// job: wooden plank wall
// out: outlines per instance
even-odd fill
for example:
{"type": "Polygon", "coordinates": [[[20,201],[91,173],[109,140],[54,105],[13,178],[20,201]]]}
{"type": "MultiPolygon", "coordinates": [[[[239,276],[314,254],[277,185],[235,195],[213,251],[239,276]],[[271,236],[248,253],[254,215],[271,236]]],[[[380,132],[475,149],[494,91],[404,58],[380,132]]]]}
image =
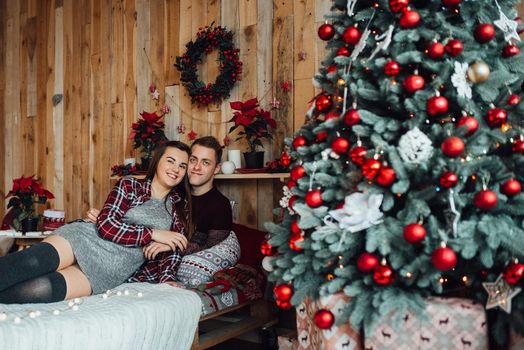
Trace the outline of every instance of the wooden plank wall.
{"type": "MultiPolygon", "coordinates": [[[[81,217],[90,206],[101,207],[110,189],[110,167],[136,155],[128,138],[131,123],[135,121],[141,111],[159,111],[165,102],[172,110],[166,115],[167,133],[170,138],[188,142],[188,132],[193,129],[200,136],[212,134],[222,141],[231,125],[226,122],[232,116],[228,101],[258,97],[263,107],[270,109],[269,103],[274,97],[280,101],[280,108],[272,113],[279,123],[274,142],[266,147],[266,161],[280,154],[284,137],[289,136],[302,125],[309,101],[315,93],[311,80],[323,57],[323,43],[317,38],[316,31],[332,2],[327,0],[0,0],[0,218],[5,212],[4,196],[11,187],[13,178],[35,174],[41,178],[44,186],[57,196],[49,206],[66,210],[68,220],[81,217]],[[180,75],[174,67],[175,57],[183,53],[187,42],[194,39],[197,31],[212,21],[233,30],[244,66],[242,79],[231,92],[231,98],[221,105],[202,108],[192,105],[185,89],[180,84],[180,75]],[[149,90],[153,83],[161,94],[159,102],[152,99],[149,90]],[[286,93],[281,86],[287,80],[293,89],[286,93]],[[179,134],[177,128],[182,123],[186,128],[185,133],[179,134]],[[306,60],[299,60],[299,52],[307,53],[306,60]]],[[[268,181],[245,180],[241,181],[222,181],[219,185],[224,192],[238,203],[234,211],[235,221],[261,228],[264,221],[271,220],[271,210],[281,196],[281,184],[268,181]]],[[[215,52],[207,56],[199,72],[204,81],[214,81],[218,71],[215,52]]],[[[234,144],[229,148],[242,148],[243,144],[234,144]]]]}

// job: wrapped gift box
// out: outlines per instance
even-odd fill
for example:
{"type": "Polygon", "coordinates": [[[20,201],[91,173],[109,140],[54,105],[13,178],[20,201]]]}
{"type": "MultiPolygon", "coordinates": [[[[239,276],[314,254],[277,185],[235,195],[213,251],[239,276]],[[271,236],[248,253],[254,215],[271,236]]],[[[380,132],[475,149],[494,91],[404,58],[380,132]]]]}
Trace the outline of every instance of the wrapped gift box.
{"type": "Polygon", "coordinates": [[[306,300],[297,307],[297,326],[298,350],[318,350],[322,349],[345,350],[362,350],[360,334],[352,328],[348,322],[344,323],[339,326],[333,325],[330,329],[324,330],[318,328],[314,323],[313,318],[316,312],[321,309],[330,310],[335,317],[335,323],[339,315],[345,306],[349,302],[350,298],[342,293],[338,293],[327,297],[323,297],[316,301],[306,300]]]}
{"type": "Polygon", "coordinates": [[[397,329],[391,324],[392,314],[385,316],[369,334],[365,330],[365,350],[395,349],[426,350],[458,349],[477,350],[488,350],[488,329],[485,311],[483,306],[470,300],[453,298],[428,298],[426,309],[428,320],[420,319],[408,312],[402,320],[403,324],[397,329]]]}

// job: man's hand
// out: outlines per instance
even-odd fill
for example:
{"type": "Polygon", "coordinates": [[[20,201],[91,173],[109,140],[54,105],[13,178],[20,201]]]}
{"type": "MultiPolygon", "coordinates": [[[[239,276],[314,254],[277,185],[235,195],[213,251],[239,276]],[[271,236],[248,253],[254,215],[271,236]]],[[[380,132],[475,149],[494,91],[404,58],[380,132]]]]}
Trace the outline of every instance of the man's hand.
{"type": "Polygon", "coordinates": [[[163,230],[153,229],[152,240],[156,242],[165,244],[170,247],[172,251],[175,251],[177,247],[182,251],[186,249],[188,242],[186,237],[182,234],[178,232],[163,230]]]}
{"type": "Polygon", "coordinates": [[[97,222],[97,218],[101,211],[95,208],[91,208],[87,211],[86,216],[87,217],[83,220],[87,222],[95,223],[97,222]]]}
{"type": "Polygon", "coordinates": [[[159,253],[163,252],[172,251],[172,250],[168,245],[161,243],[155,242],[153,242],[143,247],[143,249],[144,255],[147,260],[151,260],[155,258],[159,253]]]}

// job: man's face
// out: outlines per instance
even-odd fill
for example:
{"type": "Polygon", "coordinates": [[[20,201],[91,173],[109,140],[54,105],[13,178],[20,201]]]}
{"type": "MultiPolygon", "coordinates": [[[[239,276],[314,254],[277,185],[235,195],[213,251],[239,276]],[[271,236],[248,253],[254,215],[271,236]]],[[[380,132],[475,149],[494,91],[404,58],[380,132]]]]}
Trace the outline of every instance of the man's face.
{"type": "Polygon", "coordinates": [[[190,186],[200,186],[212,183],[214,175],[218,173],[219,169],[219,165],[216,160],[215,152],[213,149],[205,147],[201,145],[196,145],[192,148],[192,152],[189,161],[188,171],[190,186]]]}

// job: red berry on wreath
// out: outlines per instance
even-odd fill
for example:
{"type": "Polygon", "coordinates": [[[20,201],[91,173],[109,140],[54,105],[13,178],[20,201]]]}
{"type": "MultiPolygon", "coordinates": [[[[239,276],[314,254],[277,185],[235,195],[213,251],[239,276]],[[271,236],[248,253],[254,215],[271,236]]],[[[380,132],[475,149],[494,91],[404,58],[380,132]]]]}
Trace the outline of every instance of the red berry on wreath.
{"type": "Polygon", "coordinates": [[[379,265],[379,261],[377,257],[373,254],[366,252],[365,252],[361,254],[357,260],[357,267],[361,272],[368,273],[372,271],[379,265]]]}
{"type": "Polygon", "coordinates": [[[509,179],[501,185],[500,190],[502,193],[509,197],[513,197],[521,192],[521,186],[520,182],[514,179],[509,179]]]}
{"type": "Polygon", "coordinates": [[[464,142],[459,137],[453,136],[449,136],[451,137],[446,138],[441,145],[441,149],[444,155],[448,156],[449,157],[458,157],[464,152],[465,146],[464,142]]]}
{"type": "Polygon", "coordinates": [[[319,309],[314,315],[313,319],[315,323],[316,326],[321,329],[327,329],[331,328],[335,321],[335,318],[332,312],[328,310],[324,309],[319,309]]]}
{"type": "Polygon", "coordinates": [[[312,208],[316,208],[322,205],[323,204],[321,191],[319,189],[315,189],[313,190],[309,190],[305,197],[305,201],[308,206],[312,208]]]}
{"type": "Polygon", "coordinates": [[[482,210],[487,211],[493,209],[497,206],[498,199],[496,194],[494,191],[488,190],[483,190],[479,192],[474,196],[474,205],[478,208],[482,210]]]}
{"type": "Polygon", "coordinates": [[[321,25],[318,30],[318,35],[321,39],[326,41],[331,39],[334,37],[335,33],[335,29],[333,25],[326,23],[325,23],[321,25]]]}
{"type": "Polygon", "coordinates": [[[475,28],[474,32],[474,36],[477,42],[478,42],[482,44],[486,43],[490,41],[494,38],[495,34],[495,29],[493,25],[484,23],[479,25],[475,28]]]}
{"type": "Polygon", "coordinates": [[[417,223],[413,223],[406,225],[403,230],[403,236],[406,241],[412,244],[415,244],[420,242],[424,239],[426,235],[426,231],[424,227],[421,225],[417,223]]]}
{"type": "Polygon", "coordinates": [[[346,28],[343,34],[342,33],[342,37],[345,43],[355,45],[359,42],[360,39],[362,34],[359,29],[354,26],[349,26],[351,27],[346,28]]]}

